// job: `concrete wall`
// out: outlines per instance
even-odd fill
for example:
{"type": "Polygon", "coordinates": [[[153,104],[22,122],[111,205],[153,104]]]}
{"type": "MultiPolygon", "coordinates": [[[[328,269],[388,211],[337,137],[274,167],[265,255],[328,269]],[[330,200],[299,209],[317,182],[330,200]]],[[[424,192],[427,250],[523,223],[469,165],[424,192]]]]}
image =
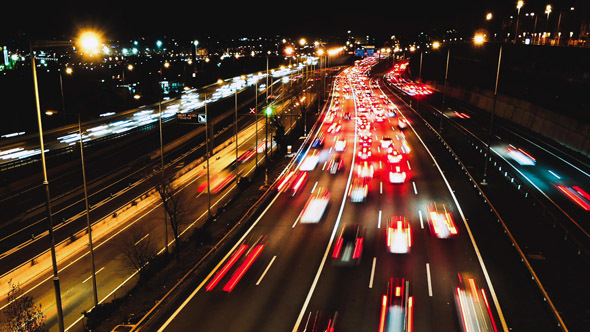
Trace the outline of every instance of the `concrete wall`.
{"type": "MultiPolygon", "coordinates": [[[[590,124],[581,122],[577,120],[543,108],[526,101],[498,95],[496,105],[496,115],[529,129],[550,139],[570,149],[586,156],[590,158],[590,124]]],[[[465,90],[459,87],[451,87],[447,85],[446,91],[448,96],[461,100],[481,109],[491,112],[493,105],[493,92],[488,90],[484,91],[471,91],[465,90]]],[[[432,82],[428,82],[435,90],[442,91],[442,85],[432,82]]]]}

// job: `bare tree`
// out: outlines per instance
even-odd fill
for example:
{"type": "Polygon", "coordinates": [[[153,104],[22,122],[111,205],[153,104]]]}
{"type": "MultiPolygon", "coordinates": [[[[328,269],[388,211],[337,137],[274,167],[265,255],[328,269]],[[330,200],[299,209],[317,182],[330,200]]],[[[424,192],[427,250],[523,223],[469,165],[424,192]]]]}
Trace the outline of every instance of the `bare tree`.
{"type": "Polygon", "coordinates": [[[182,194],[179,189],[173,187],[170,179],[166,178],[162,172],[156,172],[151,179],[155,190],[157,191],[162,202],[171,227],[176,245],[175,246],[175,250],[177,253],[180,246],[179,238],[178,240],[179,234],[180,226],[186,223],[189,211],[188,206],[188,201],[182,194]]]}
{"type": "Polygon", "coordinates": [[[123,255],[123,264],[127,270],[135,272],[139,270],[140,275],[142,275],[145,268],[156,255],[157,253],[155,244],[149,232],[142,228],[135,228],[131,230],[131,236],[124,236],[118,246],[119,250],[123,255]]]}
{"type": "Polygon", "coordinates": [[[19,284],[14,284],[11,279],[9,282],[10,289],[7,296],[8,306],[2,311],[2,318],[0,322],[0,330],[10,332],[42,332],[49,331],[43,322],[46,317],[43,313],[40,305],[35,304],[32,297],[28,295],[24,295],[22,290],[19,284]]]}

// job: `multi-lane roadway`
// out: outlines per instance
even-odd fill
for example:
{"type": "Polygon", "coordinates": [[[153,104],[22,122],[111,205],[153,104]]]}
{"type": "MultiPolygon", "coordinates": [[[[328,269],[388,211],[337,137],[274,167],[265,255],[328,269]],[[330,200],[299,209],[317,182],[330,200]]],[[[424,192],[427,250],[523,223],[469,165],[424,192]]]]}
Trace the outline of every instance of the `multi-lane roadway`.
{"type": "Polygon", "coordinates": [[[469,223],[442,170],[411,124],[400,127],[404,114],[368,79],[368,71],[376,60],[369,58],[364,62],[343,71],[335,81],[331,106],[293,171],[307,173],[305,183],[294,181],[281,187],[263,213],[180,305],[159,324],[158,331],[182,331],[197,328],[201,331],[444,331],[472,330],[491,331],[508,329],[490,277],[476,243],[469,230],[469,223]],[[389,222],[395,216],[405,218],[411,229],[410,236],[395,236],[397,222],[389,222]],[[335,173],[330,166],[336,154],[342,158],[343,166],[335,173]],[[346,140],[345,147],[336,152],[335,142],[346,140]],[[312,203],[325,198],[329,192],[327,206],[312,203]],[[353,189],[366,186],[366,195],[353,189]],[[399,164],[406,177],[396,173],[399,164]],[[398,161],[393,150],[400,154],[402,161],[398,161]],[[317,216],[303,221],[305,215],[317,216]],[[297,186],[297,193],[293,195],[293,186],[297,186]],[[308,161],[317,157],[317,164],[308,161]]]}

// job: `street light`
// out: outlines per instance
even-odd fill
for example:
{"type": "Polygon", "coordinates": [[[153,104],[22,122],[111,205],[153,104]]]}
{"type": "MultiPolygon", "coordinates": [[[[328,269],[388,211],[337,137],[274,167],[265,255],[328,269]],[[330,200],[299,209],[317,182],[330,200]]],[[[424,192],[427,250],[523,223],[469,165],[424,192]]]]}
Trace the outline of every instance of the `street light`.
{"type": "MultiPolygon", "coordinates": [[[[265,162],[265,186],[268,185],[268,162],[269,164],[267,149],[268,151],[268,117],[273,114],[273,110],[271,106],[267,106],[265,110],[265,162]]],[[[271,149],[272,147],[272,138],[271,140],[271,149]]]]}
{"type": "MultiPolygon", "coordinates": [[[[45,193],[45,202],[48,227],[48,234],[50,241],[50,249],[52,261],[53,275],[53,281],[56,299],[56,305],[59,331],[63,332],[65,328],[64,324],[63,311],[61,299],[60,281],[55,250],[55,240],[53,232],[53,224],[51,202],[51,198],[46,164],[42,122],[36,66],[35,56],[33,50],[36,47],[70,47],[75,45],[70,41],[30,41],[29,46],[33,79],[35,101],[39,134],[41,161],[43,177],[43,185],[45,193]]],[[[101,42],[100,34],[90,31],[81,32],[76,44],[84,51],[91,52],[96,52],[101,42]]]]}
{"type": "MultiPolygon", "coordinates": [[[[162,118],[161,102],[162,104],[163,92],[160,90],[158,106],[159,114],[158,119],[159,117],[159,128],[160,150],[160,158],[161,166],[160,171],[162,178],[163,182],[165,178],[164,173],[163,144],[162,118]]],[[[167,254],[169,253],[168,244],[168,235],[167,220],[166,203],[167,205],[166,198],[165,194],[163,198],[164,210],[165,237],[165,245],[167,254]]],[[[164,68],[170,68],[170,62],[164,62],[161,67],[159,72],[160,74],[160,89],[162,89],[161,83],[163,80],[163,72],[164,68]]]]}
{"type": "Polygon", "coordinates": [[[515,32],[515,38],[514,40],[516,44],[518,37],[519,17],[520,15],[520,10],[523,6],[524,5],[524,1],[520,0],[518,1],[517,2],[517,18],[515,32]]]}
{"type": "MultiPolygon", "coordinates": [[[[493,99],[493,105],[491,115],[487,141],[487,150],[485,156],[484,169],[483,174],[483,178],[481,184],[486,186],[487,182],[486,181],[488,165],[490,157],[491,145],[492,136],[496,105],[499,75],[501,66],[502,52],[503,46],[504,45],[500,44],[495,82],[495,85],[493,99]]],[[[485,39],[475,38],[474,36],[474,43],[477,45],[482,45],[485,41],[485,39]]]]}

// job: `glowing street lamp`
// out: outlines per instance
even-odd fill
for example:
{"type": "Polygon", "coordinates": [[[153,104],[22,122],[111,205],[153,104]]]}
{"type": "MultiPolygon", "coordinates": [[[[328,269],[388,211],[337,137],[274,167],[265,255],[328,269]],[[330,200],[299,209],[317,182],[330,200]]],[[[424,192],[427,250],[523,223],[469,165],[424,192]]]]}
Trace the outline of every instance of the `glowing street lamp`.
{"type": "Polygon", "coordinates": [[[488,21],[491,21],[493,17],[493,15],[490,11],[489,13],[487,13],[485,18],[487,22],[488,21]]]}
{"type": "Polygon", "coordinates": [[[284,51],[287,56],[292,56],[294,52],[294,50],[292,46],[287,46],[284,51]]]}
{"type": "Polygon", "coordinates": [[[482,45],[486,40],[485,35],[483,34],[476,34],[473,39],[474,43],[477,45],[482,45]]]}
{"type": "MultiPolygon", "coordinates": [[[[36,69],[35,56],[33,50],[34,47],[70,47],[74,44],[70,41],[37,41],[29,43],[33,80],[35,101],[40,144],[41,162],[43,177],[43,185],[45,193],[45,209],[48,226],[48,235],[50,242],[50,250],[52,262],[53,278],[56,301],[56,306],[58,322],[58,328],[60,332],[65,331],[60,285],[55,247],[55,239],[53,231],[53,222],[51,200],[45,157],[41,111],[38,83],[36,69]]],[[[83,31],[80,35],[76,43],[82,50],[90,52],[96,53],[101,43],[101,39],[100,34],[94,31],[83,31]]]]}
{"type": "MultiPolygon", "coordinates": [[[[485,161],[484,165],[483,178],[481,184],[486,185],[486,181],[488,164],[490,157],[490,149],[493,130],[493,126],[495,114],[497,97],[498,83],[501,65],[502,53],[503,46],[504,45],[500,44],[498,59],[497,70],[496,75],[492,109],[489,129],[487,141],[487,151],[485,155],[485,161]]],[[[478,34],[474,38],[474,43],[477,45],[481,45],[485,42],[485,38],[478,38],[478,34]]]]}
{"type": "Polygon", "coordinates": [[[440,42],[436,41],[435,40],[432,44],[432,48],[434,49],[438,49],[440,46],[440,42]]]}
{"type": "Polygon", "coordinates": [[[517,42],[518,36],[518,30],[519,22],[520,10],[523,6],[524,5],[524,1],[520,0],[518,1],[517,2],[517,18],[515,32],[515,43],[517,42]]]}

